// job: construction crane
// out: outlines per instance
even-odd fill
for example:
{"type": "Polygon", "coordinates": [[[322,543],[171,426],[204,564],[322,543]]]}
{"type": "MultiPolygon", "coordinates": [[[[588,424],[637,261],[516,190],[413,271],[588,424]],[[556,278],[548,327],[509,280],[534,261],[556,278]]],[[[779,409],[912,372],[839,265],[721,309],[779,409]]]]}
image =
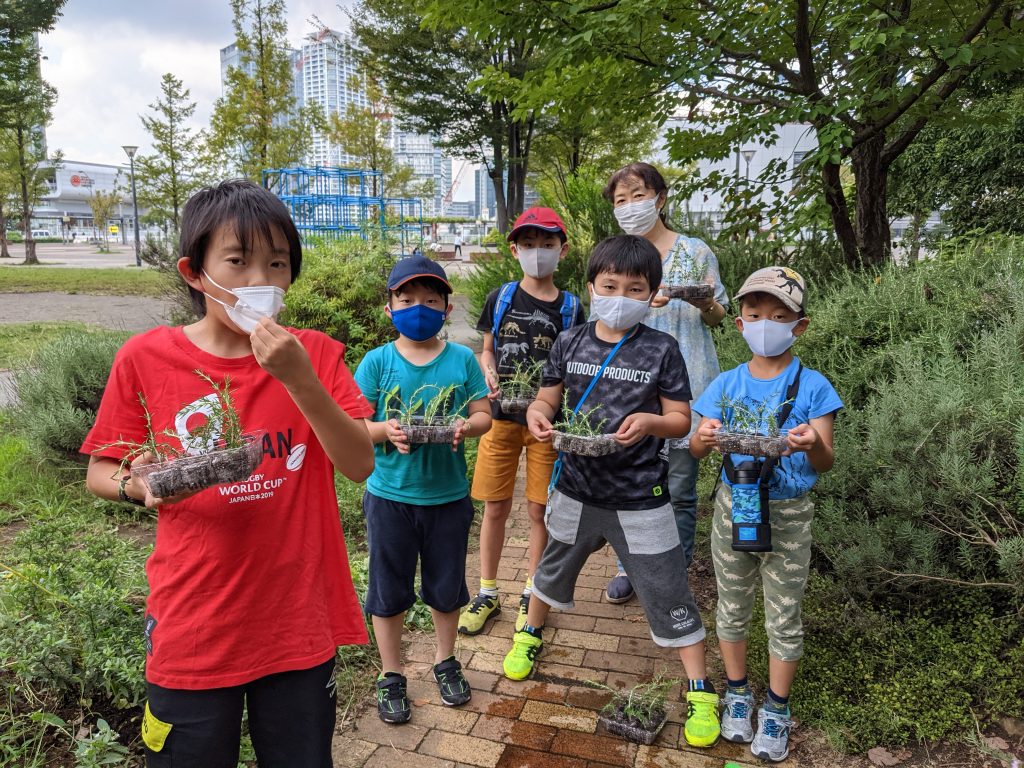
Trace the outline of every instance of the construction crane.
{"type": "Polygon", "coordinates": [[[452,184],[444,196],[442,202],[442,215],[446,213],[453,200],[453,196],[455,191],[459,185],[461,179],[469,165],[469,163],[464,162],[461,166],[454,179],[452,184]]]}

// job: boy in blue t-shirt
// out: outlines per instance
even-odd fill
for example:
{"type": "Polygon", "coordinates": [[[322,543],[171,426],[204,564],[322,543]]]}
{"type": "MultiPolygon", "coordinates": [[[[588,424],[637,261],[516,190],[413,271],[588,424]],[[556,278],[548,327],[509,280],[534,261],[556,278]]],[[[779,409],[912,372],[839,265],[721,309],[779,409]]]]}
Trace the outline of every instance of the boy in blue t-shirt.
{"type": "Polygon", "coordinates": [[[367,524],[369,579],[364,609],[371,617],[383,667],[376,684],[379,718],[388,723],[406,723],[411,717],[406,678],[402,675],[401,642],[405,614],[415,601],[414,582],[418,559],[421,569],[421,596],[432,612],[437,644],[434,672],[443,703],[453,707],[468,702],[472,694],[454,654],[459,609],[470,600],[465,580],[466,547],[474,510],[468,495],[467,469],[462,442],[466,437],[478,437],[490,429],[491,417],[485,380],[471,349],[436,337],[452,309],[448,299],[452,289],[441,266],[423,255],[397,261],[388,278],[388,313],[400,335],[396,341],[370,351],[358,367],[354,379],[376,413],[366,424],[375,447],[375,468],[367,483],[363,506],[367,524]],[[469,415],[458,421],[451,445],[412,444],[393,414],[396,394],[405,406],[426,401],[451,386],[445,411],[469,415]]]}
{"type": "Polygon", "coordinates": [[[716,628],[728,684],[721,721],[721,735],[728,740],[750,744],[754,757],[777,762],[789,756],[788,739],[792,722],[788,701],[802,647],[801,601],[806,587],[812,545],[811,528],[814,507],[807,495],[819,475],[833,467],[833,416],[844,405],[824,375],[804,367],[789,349],[810,323],[804,311],[805,282],[799,274],[789,268],[771,267],[753,272],[735,297],[741,309],[735,323],[752,351],[751,361],[719,375],[692,406],[703,417],[690,443],[690,452],[699,460],[718,447],[718,432],[723,426],[723,399],[754,408],[766,403],[782,418],[787,400],[792,408],[779,427],[788,431],[786,452],[766,478],[772,551],[737,551],[733,546],[733,492],[751,494],[753,507],[761,510],[757,473],[742,465],[755,457],[732,454],[723,470],[723,484],[717,493],[712,532],[712,549],[718,592],[716,628]],[[758,573],[762,578],[770,659],[768,692],[764,705],[758,712],[758,729],[755,736],[752,724],[754,699],[747,682],[746,663],[747,638],[758,573]],[[743,489],[739,472],[749,475],[743,489]]]}

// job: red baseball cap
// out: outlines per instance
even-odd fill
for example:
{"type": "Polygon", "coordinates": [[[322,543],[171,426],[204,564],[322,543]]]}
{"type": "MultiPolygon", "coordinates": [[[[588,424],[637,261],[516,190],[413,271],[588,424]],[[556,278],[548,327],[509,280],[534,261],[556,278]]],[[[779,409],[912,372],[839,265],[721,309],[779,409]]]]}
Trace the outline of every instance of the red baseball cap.
{"type": "Polygon", "coordinates": [[[507,236],[507,241],[512,242],[520,231],[529,227],[534,227],[547,232],[558,232],[567,240],[567,235],[564,223],[555,211],[546,207],[531,207],[523,212],[516,220],[514,226],[507,236]]]}

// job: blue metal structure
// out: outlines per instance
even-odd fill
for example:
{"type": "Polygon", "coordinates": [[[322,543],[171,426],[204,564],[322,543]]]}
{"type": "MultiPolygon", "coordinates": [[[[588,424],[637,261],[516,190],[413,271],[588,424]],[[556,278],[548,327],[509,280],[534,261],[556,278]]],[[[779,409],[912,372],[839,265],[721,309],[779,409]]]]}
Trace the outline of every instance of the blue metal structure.
{"type": "Polygon", "coordinates": [[[356,236],[366,239],[373,229],[398,239],[404,252],[408,245],[419,242],[423,226],[421,201],[407,198],[388,198],[375,194],[374,190],[382,190],[384,180],[381,172],[338,167],[293,167],[263,170],[263,185],[277,195],[287,206],[299,232],[305,238],[310,236],[330,238],[356,236]]]}

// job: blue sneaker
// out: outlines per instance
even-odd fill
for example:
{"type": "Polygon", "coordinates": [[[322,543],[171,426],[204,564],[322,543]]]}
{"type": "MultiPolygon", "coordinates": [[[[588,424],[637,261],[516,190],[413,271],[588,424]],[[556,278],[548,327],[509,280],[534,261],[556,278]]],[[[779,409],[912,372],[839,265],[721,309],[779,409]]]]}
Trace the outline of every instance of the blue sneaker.
{"type": "Polygon", "coordinates": [[[751,751],[754,756],[766,761],[779,762],[789,756],[788,741],[790,730],[794,723],[790,718],[788,712],[784,714],[770,711],[763,707],[758,710],[758,730],[751,745],[751,751]]]}
{"type": "Polygon", "coordinates": [[[606,598],[609,603],[618,604],[624,603],[632,599],[635,593],[628,576],[624,573],[618,573],[609,583],[606,590],[606,598]]]}

